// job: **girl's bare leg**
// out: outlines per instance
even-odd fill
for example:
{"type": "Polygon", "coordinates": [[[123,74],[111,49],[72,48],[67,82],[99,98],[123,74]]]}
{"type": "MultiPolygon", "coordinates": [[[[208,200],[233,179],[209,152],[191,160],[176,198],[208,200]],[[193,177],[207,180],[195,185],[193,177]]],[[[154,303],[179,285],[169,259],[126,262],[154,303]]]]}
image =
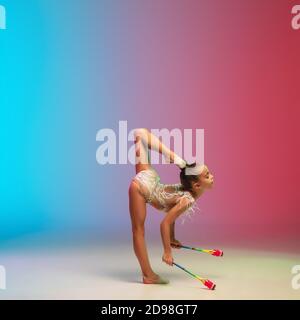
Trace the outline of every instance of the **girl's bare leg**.
{"type": "Polygon", "coordinates": [[[150,165],[150,158],[149,151],[144,141],[145,137],[144,138],[145,134],[136,130],[134,133],[135,139],[135,164],[136,174],[141,171],[144,170],[149,169],[150,165]]]}
{"type": "Polygon", "coordinates": [[[155,150],[161,154],[163,154],[166,160],[171,163],[174,163],[180,167],[184,167],[186,162],[171,150],[146,128],[140,128],[135,130],[134,135],[135,135],[136,151],[136,171],[140,168],[140,170],[146,169],[150,166],[150,162],[149,149],[155,150]]]}
{"type": "MultiPolygon", "coordinates": [[[[150,264],[147,251],[145,239],[145,230],[144,226],[146,217],[146,203],[144,197],[140,194],[138,185],[136,182],[132,181],[129,188],[129,208],[131,217],[133,238],[133,243],[134,251],[140,264],[143,275],[143,282],[151,284],[166,284],[170,282],[166,279],[164,279],[154,272],[150,264]]],[[[177,155],[169,149],[155,136],[145,128],[135,129],[134,133],[135,137],[136,173],[151,167],[150,160],[149,149],[153,149],[161,153],[173,164],[176,159],[177,155]]]]}
{"type": "Polygon", "coordinates": [[[145,240],[145,229],[144,227],[146,215],[146,203],[144,197],[140,194],[138,185],[134,181],[130,183],[129,191],[129,208],[131,217],[133,238],[133,243],[134,251],[138,260],[140,264],[143,276],[143,283],[163,284],[167,284],[169,281],[162,278],[154,272],[150,264],[147,251],[145,240]]]}

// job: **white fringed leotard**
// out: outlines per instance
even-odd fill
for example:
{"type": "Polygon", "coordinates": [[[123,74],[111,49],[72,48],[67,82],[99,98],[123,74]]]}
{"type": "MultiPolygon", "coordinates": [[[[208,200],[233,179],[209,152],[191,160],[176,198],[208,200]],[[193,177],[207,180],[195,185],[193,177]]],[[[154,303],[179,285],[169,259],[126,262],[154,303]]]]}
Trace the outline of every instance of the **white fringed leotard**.
{"type": "Polygon", "coordinates": [[[157,209],[165,212],[169,210],[176,204],[184,199],[185,199],[186,203],[186,208],[184,212],[185,213],[179,216],[183,218],[182,223],[184,223],[184,218],[188,216],[191,217],[192,213],[194,213],[196,208],[200,211],[194,198],[190,192],[182,190],[182,186],[181,183],[173,184],[165,184],[161,183],[159,175],[153,167],[148,168],[150,169],[143,170],[136,174],[132,180],[136,181],[139,186],[139,190],[145,199],[147,203],[151,203],[157,209]]]}

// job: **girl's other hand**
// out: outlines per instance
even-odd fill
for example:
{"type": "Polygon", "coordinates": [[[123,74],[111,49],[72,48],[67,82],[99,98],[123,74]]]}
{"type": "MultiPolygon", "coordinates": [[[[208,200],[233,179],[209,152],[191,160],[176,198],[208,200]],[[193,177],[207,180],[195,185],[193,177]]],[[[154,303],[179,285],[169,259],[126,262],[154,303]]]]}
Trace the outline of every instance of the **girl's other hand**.
{"type": "Polygon", "coordinates": [[[167,253],[165,252],[162,257],[162,261],[163,261],[169,265],[172,266],[173,264],[173,258],[172,253],[167,253]]]}
{"type": "Polygon", "coordinates": [[[183,244],[179,241],[175,239],[172,239],[170,243],[172,248],[175,248],[180,249],[182,245],[183,244]]]}

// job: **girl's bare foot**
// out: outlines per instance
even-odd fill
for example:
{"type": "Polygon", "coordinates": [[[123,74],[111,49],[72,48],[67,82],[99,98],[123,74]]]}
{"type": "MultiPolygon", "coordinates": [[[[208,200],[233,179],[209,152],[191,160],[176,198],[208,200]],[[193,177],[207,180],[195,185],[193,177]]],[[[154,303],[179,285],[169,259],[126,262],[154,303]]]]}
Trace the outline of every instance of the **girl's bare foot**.
{"type": "Polygon", "coordinates": [[[149,277],[143,276],[143,283],[146,284],[168,284],[169,282],[170,281],[158,275],[156,275],[149,277]]]}

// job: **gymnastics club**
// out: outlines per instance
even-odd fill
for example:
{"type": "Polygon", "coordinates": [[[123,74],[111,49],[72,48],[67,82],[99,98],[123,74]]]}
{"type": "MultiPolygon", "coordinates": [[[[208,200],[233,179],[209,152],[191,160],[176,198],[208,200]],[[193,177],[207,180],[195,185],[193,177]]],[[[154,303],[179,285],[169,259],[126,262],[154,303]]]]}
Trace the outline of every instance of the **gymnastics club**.
{"type": "Polygon", "coordinates": [[[207,253],[214,256],[218,257],[223,256],[223,252],[222,250],[214,249],[204,249],[193,247],[192,247],[181,245],[180,247],[182,248],[194,250],[200,252],[207,253]]]}
{"type": "Polygon", "coordinates": [[[174,266],[175,265],[192,276],[200,281],[210,290],[214,290],[216,288],[216,284],[213,283],[213,282],[208,279],[203,278],[195,274],[194,274],[178,264],[173,261],[174,266]]]}

